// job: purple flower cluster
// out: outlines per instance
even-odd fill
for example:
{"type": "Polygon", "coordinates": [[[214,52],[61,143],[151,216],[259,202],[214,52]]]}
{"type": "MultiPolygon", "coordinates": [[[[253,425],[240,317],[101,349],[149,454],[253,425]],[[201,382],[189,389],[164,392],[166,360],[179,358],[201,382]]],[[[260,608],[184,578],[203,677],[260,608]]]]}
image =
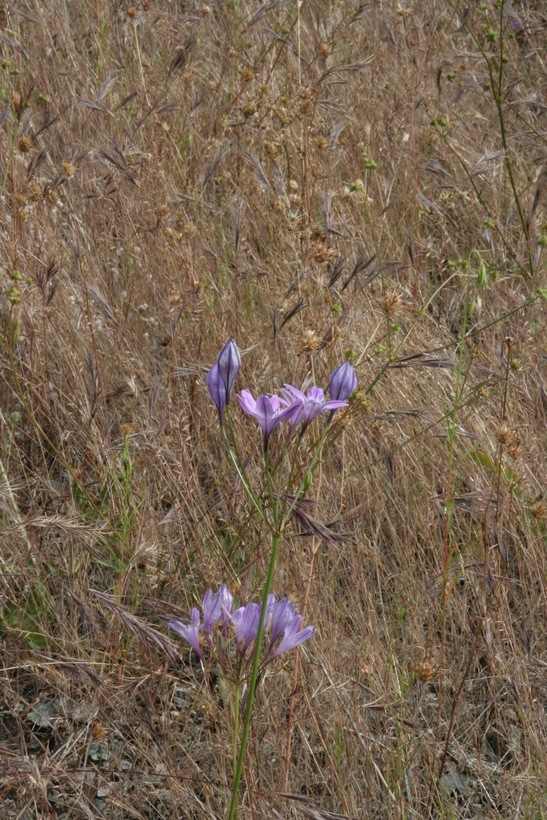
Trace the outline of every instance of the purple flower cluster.
{"type": "MultiPolygon", "coordinates": [[[[292,385],[285,384],[278,395],[262,395],[255,399],[248,389],[242,390],[237,397],[243,411],[247,414],[255,417],[262,431],[265,445],[275,427],[282,421],[288,422],[291,435],[299,424],[304,430],[321,412],[330,411],[331,416],[334,411],[348,405],[347,400],[357,388],[357,379],[353,366],[346,361],[332,372],[329,384],[330,400],[326,399],[322,389],[313,385],[306,394],[292,385]]],[[[222,349],[213,367],[208,373],[206,381],[211,396],[218,410],[221,422],[241,363],[240,355],[235,341],[230,339],[222,349]]]]}
{"type": "MultiPolygon", "coordinates": [[[[205,660],[200,640],[200,633],[212,649],[215,645],[213,634],[218,626],[217,634],[222,645],[222,658],[226,658],[226,649],[230,634],[235,635],[236,655],[240,662],[245,660],[249,648],[256,640],[261,612],[261,605],[252,602],[233,610],[233,597],[225,584],[221,584],[215,594],[211,588],[206,592],[201,605],[201,615],[198,608],[193,608],[189,623],[185,624],[178,620],[167,620],[168,625],[185,639],[203,661],[205,660]]],[[[268,664],[284,653],[307,641],[316,631],[314,627],[308,626],[302,629],[302,616],[296,613],[295,605],[286,597],[278,598],[272,593],[268,598],[265,617],[265,632],[269,637],[265,644],[266,648],[264,665],[268,664]]]]}

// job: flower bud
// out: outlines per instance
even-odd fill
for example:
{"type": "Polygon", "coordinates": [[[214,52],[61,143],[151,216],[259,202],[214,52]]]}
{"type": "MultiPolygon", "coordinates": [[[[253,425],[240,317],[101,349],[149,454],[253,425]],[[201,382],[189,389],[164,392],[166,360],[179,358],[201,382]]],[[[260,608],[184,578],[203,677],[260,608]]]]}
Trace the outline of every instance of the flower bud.
{"type": "Polygon", "coordinates": [[[206,379],[206,383],[212,398],[218,410],[221,421],[223,423],[224,411],[229,401],[229,397],[233,389],[235,381],[241,365],[241,358],[235,341],[231,339],[224,346],[220,352],[214,365],[207,375],[206,379]]]}
{"type": "Polygon", "coordinates": [[[357,388],[357,379],[354,368],[350,363],[346,361],[332,372],[329,384],[329,392],[332,400],[341,401],[346,401],[357,388]]]}

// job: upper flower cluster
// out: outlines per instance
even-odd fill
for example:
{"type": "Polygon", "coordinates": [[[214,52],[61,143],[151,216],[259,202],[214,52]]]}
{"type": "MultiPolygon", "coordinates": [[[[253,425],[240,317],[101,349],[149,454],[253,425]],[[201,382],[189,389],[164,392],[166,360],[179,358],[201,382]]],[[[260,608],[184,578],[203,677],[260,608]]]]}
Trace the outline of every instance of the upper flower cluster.
{"type": "MultiPolygon", "coordinates": [[[[222,650],[220,660],[223,666],[225,662],[227,645],[231,632],[235,636],[236,654],[240,662],[245,660],[249,648],[257,637],[262,605],[252,602],[233,610],[233,597],[225,584],[221,584],[215,594],[211,588],[206,592],[201,605],[201,614],[198,608],[193,608],[189,623],[185,624],[178,620],[169,620],[168,625],[183,637],[197,653],[202,661],[205,660],[200,639],[201,635],[212,649],[217,645],[213,639],[213,633],[219,625],[221,630],[217,630],[222,650]]],[[[269,636],[264,660],[264,664],[268,664],[284,653],[307,641],[316,631],[314,627],[309,626],[301,629],[302,616],[296,613],[295,605],[286,597],[278,598],[272,594],[268,597],[265,616],[265,629],[269,636]]]]}
{"type": "MultiPolygon", "coordinates": [[[[262,395],[255,399],[248,389],[242,390],[237,398],[244,412],[255,417],[263,433],[265,445],[275,427],[282,421],[288,422],[291,434],[300,423],[304,430],[321,412],[328,411],[332,412],[348,405],[347,400],[357,387],[357,378],[353,367],[349,362],[345,362],[332,372],[329,383],[330,400],[326,399],[322,389],[313,385],[306,394],[292,385],[285,384],[278,395],[262,395]]],[[[212,398],[216,405],[222,423],[224,414],[241,362],[239,351],[234,340],[229,340],[222,349],[213,367],[207,376],[207,385],[212,398]]]]}

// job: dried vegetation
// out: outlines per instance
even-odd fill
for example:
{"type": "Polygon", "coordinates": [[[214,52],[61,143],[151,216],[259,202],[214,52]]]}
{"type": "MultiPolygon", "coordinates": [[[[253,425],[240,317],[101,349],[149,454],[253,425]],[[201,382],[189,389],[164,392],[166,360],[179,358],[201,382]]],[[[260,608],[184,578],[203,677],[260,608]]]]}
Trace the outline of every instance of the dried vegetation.
{"type": "MultiPolygon", "coordinates": [[[[232,777],[228,708],[197,662],[164,627],[162,615],[184,616],[208,586],[224,581],[256,597],[269,543],[236,483],[223,451],[203,376],[227,337],[235,336],[244,355],[239,385],[266,392],[288,382],[325,384],[332,366],[349,357],[356,366],[362,389],[346,430],[324,463],[279,560],[276,589],[285,589],[320,633],[265,680],[258,698],[241,817],[537,817],[545,794],[546,703],[545,586],[545,296],[541,254],[546,242],[544,185],[545,115],[540,79],[544,75],[545,11],[538,2],[463,4],[457,0],[256,2],[249,0],[43,3],[14,0],[1,8],[0,388],[0,813],[3,818],[222,818],[232,777]]],[[[252,425],[241,419],[243,447],[251,454],[259,441],[252,425]]]]}

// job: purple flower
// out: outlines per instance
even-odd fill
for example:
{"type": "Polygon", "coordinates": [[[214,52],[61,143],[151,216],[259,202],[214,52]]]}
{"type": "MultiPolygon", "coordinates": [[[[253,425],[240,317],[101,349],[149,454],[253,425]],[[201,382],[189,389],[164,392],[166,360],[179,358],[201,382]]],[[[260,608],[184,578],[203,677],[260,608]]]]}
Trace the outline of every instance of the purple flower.
{"type": "MultiPolygon", "coordinates": [[[[284,633],[283,637],[276,650],[268,659],[267,663],[269,663],[285,652],[289,651],[308,640],[315,634],[316,630],[313,626],[309,626],[299,630],[302,623],[302,616],[294,614],[294,608],[288,601],[288,605],[285,607],[282,620],[285,620],[284,633]]],[[[272,638],[273,636],[273,617],[272,619],[272,638]]]]}
{"type": "Polygon", "coordinates": [[[357,387],[357,378],[353,366],[348,362],[344,362],[331,373],[329,385],[329,392],[332,400],[345,401],[350,397],[357,387]]]}
{"type": "Polygon", "coordinates": [[[274,603],[271,609],[271,645],[275,644],[289,623],[295,616],[295,609],[294,605],[286,596],[278,600],[274,598],[274,603]]]}
{"type": "Polygon", "coordinates": [[[177,620],[171,620],[167,621],[168,625],[185,639],[196,652],[203,662],[204,658],[199,641],[199,631],[201,627],[199,610],[193,607],[190,622],[188,626],[177,620]]]}
{"type": "Polygon", "coordinates": [[[235,381],[241,365],[240,353],[234,340],[230,339],[224,346],[220,352],[215,363],[207,375],[206,379],[206,383],[212,398],[217,408],[222,423],[225,409],[229,401],[229,398],[234,386],[235,381]]]}
{"type": "MultiPolygon", "coordinates": [[[[230,620],[233,625],[239,662],[243,661],[250,646],[256,640],[262,607],[256,603],[248,603],[232,612],[233,599],[228,587],[222,583],[214,594],[211,588],[206,591],[203,599],[201,616],[198,608],[193,608],[189,623],[185,623],[174,619],[166,621],[169,626],[186,640],[198,655],[202,662],[205,661],[199,638],[200,630],[204,631],[211,651],[225,672],[228,667],[227,659],[231,656],[228,651],[229,637],[227,625],[230,620]],[[218,640],[212,640],[213,632],[220,619],[222,626],[222,634],[218,633],[218,640]]],[[[279,599],[271,593],[267,599],[264,625],[265,631],[270,633],[269,644],[264,654],[264,663],[268,664],[282,654],[294,648],[310,638],[317,631],[312,627],[301,628],[302,616],[296,614],[295,605],[285,596],[279,599]]]]}
{"type": "Polygon", "coordinates": [[[308,391],[307,395],[293,386],[285,384],[282,390],[283,398],[289,406],[281,413],[282,418],[289,420],[291,433],[299,423],[303,423],[304,427],[308,426],[321,412],[331,410],[333,411],[341,407],[347,406],[347,402],[338,400],[326,400],[322,389],[314,386],[308,391]]]}
{"type": "Polygon", "coordinates": [[[237,397],[244,412],[255,417],[263,433],[265,442],[267,442],[270,435],[274,428],[283,418],[282,414],[287,405],[287,402],[275,395],[268,396],[264,395],[259,396],[256,402],[249,390],[243,390],[237,397]]]}
{"type": "Polygon", "coordinates": [[[249,645],[256,639],[261,611],[261,605],[254,603],[248,603],[247,605],[236,610],[231,616],[231,618],[236,636],[236,640],[241,654],[244,655],[249,645]]]}
{"type": "Polygon", "coordinates": [[[221,620],[224,632],[225,631],[230,618],[230,614],[232,609],[233,601],[233,597],[227,585],[222,584],[220,588],[222,588],[221,609],[221,620]]]}
{"type": "Polygon", "coordinates": [[[221,584],[216,593],[212,593],[212,589],[208,589],[202,602],[203,626],[208,637],[210,636],[219,619],[222,618],[224,626],[226,622],[226,614],[229,614],[233,600],[228,588],[225,584],[221,584]]]}

